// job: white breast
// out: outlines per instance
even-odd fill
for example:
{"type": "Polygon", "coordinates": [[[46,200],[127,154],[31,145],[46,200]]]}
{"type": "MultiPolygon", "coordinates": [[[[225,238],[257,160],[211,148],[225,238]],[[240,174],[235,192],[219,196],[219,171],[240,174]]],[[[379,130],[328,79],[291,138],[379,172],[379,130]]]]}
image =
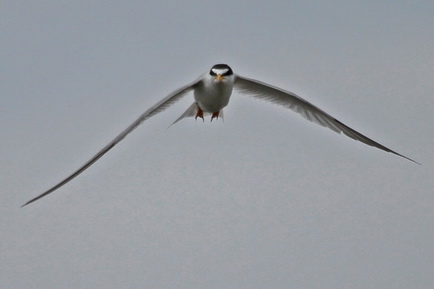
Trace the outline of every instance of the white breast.
{"type": "Polygon", "coordinates": [[[217,82],[216,78],[208,74],[204,76],[204,81],[202,81],[194,91],[194,96],[197,103],[202,110],[202,111],[210,113],[218,112],[228,105],[230,97],[232,93],[234,81],[234,77],[233,75],[225,77],[221,82],[217,82]]]}

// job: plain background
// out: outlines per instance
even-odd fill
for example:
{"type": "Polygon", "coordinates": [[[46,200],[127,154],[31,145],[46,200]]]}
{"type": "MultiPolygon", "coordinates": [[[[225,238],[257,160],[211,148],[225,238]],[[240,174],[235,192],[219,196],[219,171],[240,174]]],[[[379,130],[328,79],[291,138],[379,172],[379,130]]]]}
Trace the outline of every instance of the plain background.
{"type": "Polygon", "coordinates": [[[253,288],[432,288],[434,273],[434,1],[422,1],[98,1],[16,1],[2,1],[0,8],[0,164],[0,288],[253,288]],[[225,122],[184,120],[167,128],[192,102],[192,95],[144,123],[82,175],[53,194],[22,209],[21,205],[74,171],[154,103],[172,91],[210,69],[216,63],[229,63],[235,73],[264,81],[299,94],[348,125],[396,151],[421,162],[422,166],[357,142],[309,122],[291,111],[235,93],[225,111],[225,122]]]}

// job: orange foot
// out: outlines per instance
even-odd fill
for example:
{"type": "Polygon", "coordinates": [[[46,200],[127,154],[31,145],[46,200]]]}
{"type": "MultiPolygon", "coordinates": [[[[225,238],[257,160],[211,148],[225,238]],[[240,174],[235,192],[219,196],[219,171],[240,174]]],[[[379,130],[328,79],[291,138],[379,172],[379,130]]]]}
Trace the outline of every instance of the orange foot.
{"type": "Polygon", "coordinates": [[[201,118],[204,122],[204,113],[198,105],[197,108],[197,112],[195,118],[197,121],[197,118],[201,118]]]}
{"type": "Polygon", "coordinates": [[[212,113],[211,121],[211,123],[214,118],[218,119],[219,117],[220,111],[219,111],[212,113]]]}

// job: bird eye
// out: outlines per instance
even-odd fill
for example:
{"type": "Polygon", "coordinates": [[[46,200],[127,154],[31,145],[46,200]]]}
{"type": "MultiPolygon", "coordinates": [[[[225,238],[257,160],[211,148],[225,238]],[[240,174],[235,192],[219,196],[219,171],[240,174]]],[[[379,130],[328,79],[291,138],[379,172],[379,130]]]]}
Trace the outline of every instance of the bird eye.
{"type": "Polygon", "coordinates": [[[210,71],[210,75],[212,76],[216,76],[216,74],[212,68],[210,71]]]}
{"type": "Polygon", "coordinates": [[[228,69],[221,75],[225,76],[229,76],[233,74],[232,70],[230,70],[232,69],[228,67],[228,69]]]}

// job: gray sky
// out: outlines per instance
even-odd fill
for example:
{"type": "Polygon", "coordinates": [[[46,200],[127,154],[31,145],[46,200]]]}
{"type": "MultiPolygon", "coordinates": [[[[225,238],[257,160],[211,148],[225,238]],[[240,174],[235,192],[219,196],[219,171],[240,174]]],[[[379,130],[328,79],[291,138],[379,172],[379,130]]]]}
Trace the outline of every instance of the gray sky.
{"type": "Polygon", "coordinates": [[[430,288],[434,282],[434,113],[434,1],[228,1],[13,1],[2,1],[0,13],[0,124],[2,137],[0,175],[0,288],[406,288],[430,288]],[[229,64],[240,75],[255,78],[299,94],[348,125],[388,147],[422,163],[421,167],[404,159],[357,142],[309,122],[290,111],[235,93],[225,111],[225,122],[204,122],[187,119],[166,129],[192,102],[192,95],[142,125],[82,175],[53,194],[23,209],[19,206],[56,183],[77,168],[158,100],[220,62],[229,64]]]}

